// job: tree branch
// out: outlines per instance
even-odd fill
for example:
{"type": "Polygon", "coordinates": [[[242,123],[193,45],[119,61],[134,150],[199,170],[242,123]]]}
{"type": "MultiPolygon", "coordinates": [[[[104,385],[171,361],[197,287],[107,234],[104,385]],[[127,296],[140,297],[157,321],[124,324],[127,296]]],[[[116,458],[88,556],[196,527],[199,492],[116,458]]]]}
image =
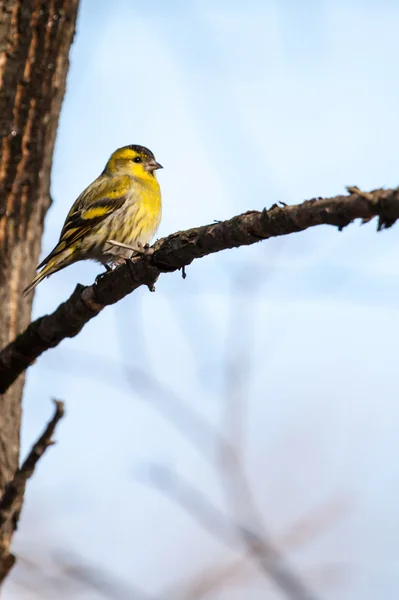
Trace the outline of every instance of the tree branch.
{"type": "Polygon", "coordinates": [[[392,226],[399,217],[399,189],[379,190],[364,193],[355,187],[351,187],[347,196],[342,195],[330,198],[308,200],[298,205],[280,207],[274,204],[269,210],[247,212],[229,220],[176,233],[155,242],[152,255],[137,257],[123,266],[105,275],[91,286],[85,287],[79,284],[69,299],[58,307],[55,312],[38,319],[29,325],[26,330],[0,352],[0,393],[4,393],[20,374],[45,351],[59,344],[64,338],[76,336],[87,322],[98,314],[104,307],[115,303],[142,285],[147,285],[151,290],[160,273],[171,272],[182,269],[194,260],[219,251],[252,244],[269,238],[290,234],[323,224],[337,226],[340,230],[358,218],[366,222],[378,215],[378,230],[392,226]]]}
{"type": "MultiPolygon", "coordinates": [[[[64,406],[63,402],[54,400],[56,409],[54,415],[47,425],[43,433],[34,444],[29,454],[20,468],[17,469],[11,481],[7,484],[3,494],[0,500],[0,530],[11,521],[13,522],[13,530],[16,529],[24,497],[25,489],[27,481],[32,475],[38,462],[49,446],[53,444],[52,437],[57,424],[64,415],[64,406]]],[[[0,583],[4,581],[15,561],[15,557],[10,553],[1,557],[0,566],[0,583]]]]}

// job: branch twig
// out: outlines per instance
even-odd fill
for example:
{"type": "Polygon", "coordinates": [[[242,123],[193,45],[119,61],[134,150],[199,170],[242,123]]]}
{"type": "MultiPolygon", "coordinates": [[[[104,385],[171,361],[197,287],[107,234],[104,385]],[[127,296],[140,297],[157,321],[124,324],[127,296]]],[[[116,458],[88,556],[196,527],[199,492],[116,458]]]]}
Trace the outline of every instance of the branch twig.
{"type": "Polygon", "coordinates": [[[64,415],[64,403],[55,399],[54,401],[56,408],[54,415],[47,425],[45,430],[33,446],[28,456],[22,465],[16,472],[13,478],[7,485],[3,495],[0,500],[0,527],[15,514],[15,507],[22,501],[27,480],[33,475],[37,463],[49,446],[54,443],[51,438],[59,421],[64,415]]]}
{"type": "Polygon", "coordinates": [[[315,596],[305,587],[301,581],[285,562],[282,556],[260,536],[233,518],[226,516],[219,510],[198,490],[181,477],[166,467],[159,465],[153,466],[147,481],[166,496],[178,503],[188,514],[192,516],[212,535],[216,537],[230,547],[236,546],[237,532],[241,538],[245,538],[247,554],[256,558],[261,567],[270,577],[285,595],[285,597],[294,600],[315,600],[315,596]]]}
{"type": "Polygon", "coordinates": [[[98,314],[104,307],[115,303],[142,285],[152,287],[160,273],[172,272],[188,266],[194,260],[219,251],[252,244],[270,238],[298,232],[314,226],[325,224],[336,226],[341,230],[357,218],[367,221],[378,215],[378,230],[391,226],[399,217],[399,189],[384,190],[380,189],[365,193],[352,186],[347,196],[342,195],[330,198],[309,200],[297,205],[280,207],[275,204],[268,210],[247,212],[228,220],[176,233],[155,243],[152,255],[139,257],[108,274],[91,286],[85,287],[79,284],[69,299],[58,307],[54,312],[31,323],[26,330],[0,352],[0,393],[4,393],[22,372],[26,369],[45,351],[59,344],[64,338],[76,336],[87,322],[98,314]]]}
{"type": "MultiPolygon", "coordinates": [[[[228,339],[228,358],[226,362],[225,417],[226,429],[225,438],[219,437],[218,451],[220,466],[219,470],[221,479],[224,484],[226,500],[229,504],[236,530],[248,552],[266,577],[267,580],[271,579],[287,598],[298,600],[315,600],[315,596],[304,582],[289,565],[273,541],[263,521],[262,515],[258,508],[245,472],[243,457],[244,451],[244,413],[249,399],[246,392],[244,382],[249,380],[248,373],[250,366],[251,346],[250,339],[253,326],[251,320],[241,324],[240,328],[234,327],[233,315],[230,328],[233,339],[228,339]],[[236,330],[240,332],[238,341],[234,338],[236,330]],[[241,334],[245,331],[246,335],[241,334]]],[[[246,299],[245,308],[238,305],[243,296],[236,289],[233,297],[232,314],[237,312],[253,319],[254,311],[246,299]]],[[[237,283],[241,287],[242,277],[237,283]]],[[[256,296],[252,294],[252,300],[256,296]]]]}
{"type": "MultiPolygon", "coordinates": [[[[47,425],[43,433],[34,444],[29,454],[20,468],[16,471],[12,480],[8,483],[0,500],[0,529],[12,519],[13,523],[13,529],[16,529],[24,497],[25,489],[27,481],[33,474],[37,463],[49,446],[53,444],[52,437],[58,423],[64,415],[64,403],[60,401],[54,400],[56,409],[54,415],[47,425]]],[[[0,561],[0,583],[4,580],[13,565],[15,561],[15,557],[10,553],[7,557],[3,557],[0,561]]]]}

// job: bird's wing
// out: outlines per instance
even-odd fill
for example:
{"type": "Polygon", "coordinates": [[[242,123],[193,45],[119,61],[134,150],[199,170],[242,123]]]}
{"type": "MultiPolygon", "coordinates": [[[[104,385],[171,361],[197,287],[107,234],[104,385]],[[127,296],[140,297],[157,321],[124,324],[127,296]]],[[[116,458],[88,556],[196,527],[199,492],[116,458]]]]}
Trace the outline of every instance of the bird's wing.
{"type": "Polygon", "coordinates": [[[57,255],[80,239],[96,225],[121,207],[126,200],[126,197],[131,185],[131,178],[127,175],[118,175],[120,176],[108,177],[101,176],[78,197],[71,209],[65,221],[58,243],[51,253],[38,265],[37,270],[46,265],[50,259],[57,255]]]}

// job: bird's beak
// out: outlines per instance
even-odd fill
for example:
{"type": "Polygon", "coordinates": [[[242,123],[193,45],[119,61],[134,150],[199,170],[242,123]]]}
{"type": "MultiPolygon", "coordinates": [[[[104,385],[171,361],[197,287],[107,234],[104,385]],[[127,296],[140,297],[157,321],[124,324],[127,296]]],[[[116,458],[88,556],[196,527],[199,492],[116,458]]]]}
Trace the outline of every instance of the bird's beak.
{"type": "Polygon", "coordinates": [[[162,169],[163,168],[162,165],[155,161],[155,159],[152,159],[147,163],[146,168],[148,171],[152,172],[158,169],[162,169]]]}

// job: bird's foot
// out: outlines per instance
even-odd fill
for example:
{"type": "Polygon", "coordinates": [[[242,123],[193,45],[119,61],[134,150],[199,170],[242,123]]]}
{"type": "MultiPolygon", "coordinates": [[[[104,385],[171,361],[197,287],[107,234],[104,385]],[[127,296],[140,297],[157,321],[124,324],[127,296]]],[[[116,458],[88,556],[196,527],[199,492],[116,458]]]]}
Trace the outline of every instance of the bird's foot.
{"type": "MultiPolygon", "coordinates": [[[[130,251],[130,256],[119,256],[113,260],[113,266],[119,266],[123,264],[127,265],[129,269],[133,279],[135,280],[134,259],[136,259],[140,256],[146,257],[150,257],[154,253],[154,249],[150,247],[148,243],[144,245],[139,242],[134,246],[122,243],[115,240],[107,240],[107,242],[112,248],[112,246],[130,251]]],[[[152,281],[147,284],[147,286],[151,292],[155,292],[155,281],[152,281]]]]}
{"type": "Polygon", "coordinates": [[[113,269],[106,263],[102,263],[106,270],[106,271],[96,276],[95,281],[96,284],[109,273],[113,269]]]}

